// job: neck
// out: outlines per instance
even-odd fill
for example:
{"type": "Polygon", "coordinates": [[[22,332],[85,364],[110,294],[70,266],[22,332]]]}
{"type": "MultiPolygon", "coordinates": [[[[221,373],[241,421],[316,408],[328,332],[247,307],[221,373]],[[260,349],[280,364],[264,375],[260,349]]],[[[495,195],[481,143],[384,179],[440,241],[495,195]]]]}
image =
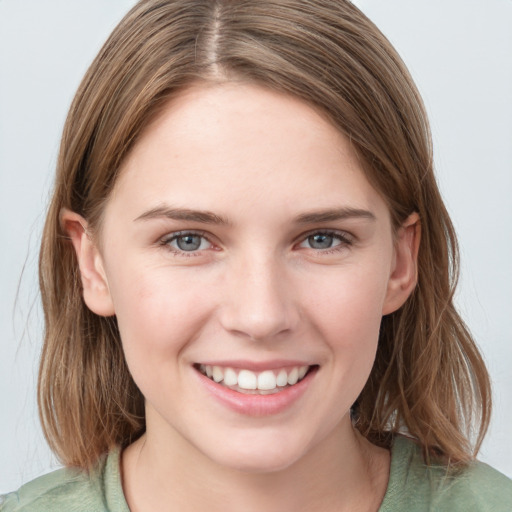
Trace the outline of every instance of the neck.
{"type": "Polygon", "coordinates": [[[214,512],[275,510],[358,511],[377,511],[384,496],[389,475],[389,452],[371,444],[355,432],[348,422],[309,450],[297,461],[282,470],[268,472],[246,472],[220,465],[208,458],[186,442],[172,442],[162,446],[150,430],[140,439],[125,450],[122,460],[123,485],[126,498],[132,512],[177,510],[184,511],[208,510],[214,512]]]}

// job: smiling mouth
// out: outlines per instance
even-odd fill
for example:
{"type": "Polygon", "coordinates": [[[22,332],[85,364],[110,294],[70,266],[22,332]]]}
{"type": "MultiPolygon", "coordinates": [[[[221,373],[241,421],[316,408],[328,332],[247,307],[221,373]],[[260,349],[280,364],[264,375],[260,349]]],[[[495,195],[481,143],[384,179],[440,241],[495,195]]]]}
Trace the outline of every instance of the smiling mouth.
{"type": "Polygon", "coordinates": [[[297,366],[256,372],[246,369],[241,369],[229,367],[225,367],[210,365],[198,364],[194,366],[198,371],[211,380],[222,386],[244,394],[253,394],[262,395],[275,394],[292,387],[302,380],[317,365],[311,366],[297,366]]]}

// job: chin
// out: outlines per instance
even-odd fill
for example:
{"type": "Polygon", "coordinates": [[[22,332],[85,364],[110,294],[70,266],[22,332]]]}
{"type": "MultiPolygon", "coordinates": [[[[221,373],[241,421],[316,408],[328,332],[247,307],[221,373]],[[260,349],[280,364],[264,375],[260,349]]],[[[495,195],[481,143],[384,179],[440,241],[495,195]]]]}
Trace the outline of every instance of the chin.
{"type": "Polygon", "coordinates": [[[244,440],[238,443],[231,443],[229,447],[225,444],[219,443],[218,448],[215,452],[205,453],[209,458],[219,465],[235,471],[254,474],[273,473],[285,470],[292,466],[304,456],[306,452],[305,445],[298,440],[293,441],[290,436],[284,441],[281,436],[276,435],[270,441],[267,439],[260,439],[244,440]]]}
{"type": "Polygon", "coordinates": [[[294,464],[300,457],[298,456],[292,456],[282,453],[267,453],[259,450],[259,454],[255,452],[242,454],[237,453],[230,457],[230,454],[223,453],[218,463],[223,466],[239,472],[254,474],[262,474],[279,472],[285,470],[294,464]]]}

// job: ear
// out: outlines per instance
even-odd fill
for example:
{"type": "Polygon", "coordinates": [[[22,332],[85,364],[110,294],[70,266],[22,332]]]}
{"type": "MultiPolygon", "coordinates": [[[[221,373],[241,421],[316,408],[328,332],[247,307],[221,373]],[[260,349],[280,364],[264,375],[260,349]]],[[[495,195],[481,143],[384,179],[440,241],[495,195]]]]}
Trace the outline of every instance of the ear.
{"type": "Polygon", "coordinates": [[[399,229],[395,243],[395,252],[382,313],[384,315],[389,314],[399,309],[405,302],[415,288],[417,281],[417,265],[418,253],[421,235],[421,227],[418,213],[413,213],[406,220],[399,229]]]}
{"type": "Polygon", "coordinates": [[[111,316],[115,314],[114,308],[107,280],[102,257],[95,242],[88,229],[88,223],[82,216],[63,207],[60,213],[60,224],[63,230],[69,237],[73,245],[76,254],[82,281],[84,301],[91,311],[101,316],[111,316]]]}

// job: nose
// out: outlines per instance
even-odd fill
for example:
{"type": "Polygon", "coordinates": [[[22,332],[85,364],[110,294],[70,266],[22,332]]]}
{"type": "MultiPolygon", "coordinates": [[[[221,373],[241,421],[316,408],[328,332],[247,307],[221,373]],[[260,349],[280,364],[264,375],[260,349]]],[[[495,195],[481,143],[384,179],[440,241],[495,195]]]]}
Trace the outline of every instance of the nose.
{"type": "Polygon", "coordinates": [[[226,274],[225,294],[220,314],[220,318],[223,328],[232,333],[253,340],[269,340],[283,334],[293,332],[297,326],[300,316],[293,292],[292,280],[287,275],[286,268],[275,259],[270,256],[245,258],[226,274]]]}

